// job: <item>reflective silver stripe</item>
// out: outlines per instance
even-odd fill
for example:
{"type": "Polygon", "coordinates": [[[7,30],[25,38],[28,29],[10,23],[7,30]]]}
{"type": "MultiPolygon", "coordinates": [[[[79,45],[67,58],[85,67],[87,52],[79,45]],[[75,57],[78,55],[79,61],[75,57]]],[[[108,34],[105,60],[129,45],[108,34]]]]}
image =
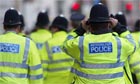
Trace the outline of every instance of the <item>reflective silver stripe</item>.
{"type": "Polygon", "coordinates": [[[82,60],[83,62],[84,50],[83,44],[84,38],[84,36],[80,36],[79,39],[79,43],[80,55],[80,60],[82,60]]]}
{"type": "Polygon", "coordinates": [[[120,62],[121,50],[122,45],[120,39],[117,37],[115,37],[117,42],[117,62],[120,62]]]}
{"type": "Polygon", "coordinates": [[[113,68],[123,67],[124,66],[124,62],[113,63],[109,63],[105,64],[106,63],[102,64],[92,64],[82,63],[78,63],[76,60],[76,64],[77,62],[81,67],[85,68],[89,68],[100,69],[113,68]]]}
{"type": "Polygon", "coordinates": [[[136,66],[140,64],[140,62],[136,62],[132,64],[129,65],[132,67],[136,66]]]}
{"type": "Polygon", "coordinates": [[[5,67],[3,66],[10,67],[19,68],[23,68],[27,69],[28,67],[28,65],[26,64],[15,63],[9,62],[0,62],[0,66],[1,66],[5,67]]]}
{"type": "Polygon", "coordinates": [[[51,63],[51,64],[55,63],[59,63],[72,61],[74,60],[72,59],[68,58],[70,59],[63,59],[57,60],[53,60],[47,63],[51,63]]]}
{"type": "Polygon", "coordinates": [[[51,61],[43,60],[40,62],[47,64],[52,63],[50,64],[54,63],[58,63],[65,62],[73,61],[72,57],[71,59],[66,59],[54,60],[51,61]]]}
{"type": "Polygon", "coordinates": [[[16,73],[4,72],[0,72],[0,77],[4,77],[17,78],[29,78],[33,80],[43,78],[43,75],[42,74],[38,75],[32,75],[24,74],[16,73]]]}
{"type": "Polygon", "coordinates": [[[72,68],[70,67],[62,67],[58,68],[49,69],[47,68],[43,70],[45,71],[54,72],[61,71],[70,70],[72,68]]]}
{"type": "Polygon", "coordinates": [[[41,64],[35,66],[27,66],[29,65],[17,63],[7,62],[0,62],[0,66],[12,67],[17,68],[23,68],[28,69],[28,67],[30,67],[31,70],[36,70],[40,68],[41,68],[41,64]]]}
{"type": "Polygon", "coordinates": [[[136,49],[136,44],[131,34],[129,34],[124,38],[127,38],[129,42],[131,42],[134,46],[134,53],[136,49]]]}
{"type": "Polygon", "coordinates": [[[18,78],[28,78],[28,75],[26,74],[13,73],[7,72],[0,72],[0,77],[5,77],[18,78]]]}
{"type": "Polygon", "coordinates": [[[42,74],[38,75],[29,75],[29,78],[32,80],[40,79],[44,77],[43,76],[42,74]]]}
{"type": "Polygon", "coordinates": [[[23,62],[21,63],[26,64],[27,59],[29,51],[30,43],[30,39],[26,38],[25,47],[23,59],[23,62]]]}
{"type": "Polygon", "coordinates": [[[46,42],[46,48],[48,55],[49,60],[52,60],[52,54],[50,50],[48,42],[46,42]]]}
{"type": "Polygon", "coordinates": [[[36,70],[41,68],[41,64],[39,64],[35,66],[29,66],[30,70],[36,70]]]}
{"type": "Polygon", "coordinates": [[[67,41],[68,40],[75,38],[71,35],[68,35],[67,37],[67,41]]]}
{"type": "Polygon", "coordinates": [[[37,50],[38,48],[39,50],[42,49],[43,45],[43,43],[36,43],[37,50]]]}
{"type": "Polygon", "coordinates": [[[111,79],[116,78],[123,77],[123,72],[121,72],[110,74],[102,74],[98,75],[92,74],[87,74],[79,71],[73,68],[72,67],[71,72],[74,73],[79,76],[82,77],[89,79],[101,80],[102,79],[111,79]]]}
{"type": "Polygon", "coordinates": [[[46,64],[50,63],[49,62],[48,60],[41,60],[41,63],[46,64]]]}

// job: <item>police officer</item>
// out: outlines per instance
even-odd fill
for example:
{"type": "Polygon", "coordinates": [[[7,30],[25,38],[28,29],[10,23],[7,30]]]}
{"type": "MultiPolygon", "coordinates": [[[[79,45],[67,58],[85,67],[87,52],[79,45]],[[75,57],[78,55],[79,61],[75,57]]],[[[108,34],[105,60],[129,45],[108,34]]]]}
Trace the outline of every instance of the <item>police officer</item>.
{"type": "Polygon", "coordinates": [[[38,49],[40,50],[42,47],[43,43],[47,41],[48,39],[52,37],[52,35],[50,31],[48,29],[49,22],[49,18],[47,12],[43,10],[38,14],[36,25],[36,31],[32,32],[30,36],[31,39],[35,42],[38,49]]]}
{"type": "Polygon", "coordinates": [[[140,69],[140,20],[137,20],[134,27],[134,32],[133,30],[132,35],[137,43],[138,43],[138,47],[139,47],[137,51],[133,54],[133,56],[130,61],[132,69],[132,74],[134,82],[134,83],[139,84],[140,84],[140,71],[139,73],[140,69]]]}
{"type": "Polygon", "coordinates": [[[46,73],[46,81],[45,79],[44,84],[69,84],[68,82],[68,78],[70,73],[70,69],[73,63],[73,59],[68,55],[62,51],[60,47],[63,43],[67,36],[67,32],[65,31],[67,31],[68,23],[67,19],[63,16],[57,16],[53,21],[51,25],[50,29],[53,33],[53,38],[49,39],[47,43],[44,46],[41,53],[42,53],[42,58],[46,59],[42,61],[44,66],[43,67],[46,73]],[[45,63],[49,65],[47,66],[45,66],[45,63]]]}
{"type": "MultiPolygon", "coordinates": [[[[137,78],[138,80],[140,77],[140,76],[139,72],[135,72],[140,70],[140,61],[139,57],[140,59],[139,53],[140,55],[139,51],[137,51],[132,55],[134,56],[130,56],[129,59],[129,63],[132,74],[133,82],[137,84],[138,84],[137,78]]],[[[125,15],[124,16],[123,12],[118,12],[115,16],[116,20],[117,18],[119,22],[123,25],[127,26],[127,23],[125,15]]],[[[137,41],[135,40],[137,44],[137,46],[139,46],[138,43],[138,39],[137,41]]],[[[138,34],[137,38],[139,36],[138,34]]],[[[132,35],[133,37],[133,34],[132,35]]]]}
{"type": "Polygon", "coordinates": [[[29,39],[18,35],[17,33],[19,33],[21,23],[20,21],[20,17],[17,11],[13,8],[6,10],[6,12],[4,18],[3,27],[4,25],[5,32],[4,34],[0,36],[0,72],[0,84],[42,84],[43,80],[43,78],[41,64],[38,52],[37,53],[37,49],[34,43],[29,39]]]}
{"type": "Polygon", "coordinates": [[[84,15],[78,12],[73,12],[70,17],[71,24],[72,28],[70,32],[74,31],[75,29],[79,27],[81,22],[85,17],[84,15]]]}
{"type": "Polygon", "coordinates": [[[63,50],[72,56],[75,60],[74,64],[71,70],[71,82],[73,82],[75,84],[126,84],[124,77],[124,68],[123,70],[124,64],[127,60],[128,56],[132,54],[135,51],[134,46],[129,40],[133,41],[132,37],[130,36],[130,32],[128,31],[126,27],[118,23],[117,20],[109,17],[109,13],[107,7],[104,5],[100,3],[93,6],[90,12],[90,16],[86,24],[88,24],[89,29],[91,33],[84,35],[85,31],[85,22],[83,22],[83,26],[78,28],[68,36],[66,41],[65,41],[63,46],[63,50]],[[113,36],[111,32],[109,27],[110,25],[113,29],[113,31],[117,32],[119,36],[113,36]]]}
{"type": "MultiPolygon", "coordinates": [[[[137,40],[138,43],[139,48],[140,46],[140,19],[138,19],[135,23],[134,28],[134,32],[133,30],[132,34],[136,42],[137,40]]],[[[137,79],[140,84],[140,77],[137,79]]],[[[140,53],[137,55],[139,56],[140,54],[140,53]]],[[[138,52],[139,52],[140,52],[139,49],[138,52]]],[[[137,59],[138,59],[138,58],[137,57],[137,59]]]]}

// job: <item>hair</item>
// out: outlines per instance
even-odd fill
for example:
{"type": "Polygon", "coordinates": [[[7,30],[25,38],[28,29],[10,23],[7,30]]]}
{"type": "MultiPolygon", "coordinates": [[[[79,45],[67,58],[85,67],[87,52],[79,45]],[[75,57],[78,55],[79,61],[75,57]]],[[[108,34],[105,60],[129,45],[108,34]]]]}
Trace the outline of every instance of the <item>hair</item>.
{"type": "Polygon", "coordinates": [[[37,29],[46,29],[48,26],[48,24],[44,25],[36,25],[37,29]]]}
{"type": "Polygon", "coordinates": [[[110,23],[92,23],[94,24],[89,24],[92,30],[95,31],[99,31],[103,29],[103,28],[106,29],[104,28],[108,29],[109,28],[108,24],[110,23]]]}
{"type": "Polygon", "coordinates": [[[14,29],[18,27],[19,26],[21,25],[4,25],[4,29],[7,30],[14,29]]]}
{"type": "Polygon", "coordinates": [[[49,30],[50,28],[50,30],[54,28],[57,28],[59,32],[60,31],[66,31],[67,33],[67,30],[62,28],[58,26],[50,26],[49,30]]]}

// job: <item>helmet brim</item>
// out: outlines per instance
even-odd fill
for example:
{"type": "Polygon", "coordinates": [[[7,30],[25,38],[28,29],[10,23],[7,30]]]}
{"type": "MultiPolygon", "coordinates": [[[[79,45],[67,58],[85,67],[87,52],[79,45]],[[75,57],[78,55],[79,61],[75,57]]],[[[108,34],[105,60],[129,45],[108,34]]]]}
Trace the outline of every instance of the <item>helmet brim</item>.
{"type": "Polygon", "coordinates": [[[98,18],[90,19],[89,17],[88,22],[91,23],[106,23],[110,22],[110,19],[109,18],[99,17],[98,18]]]}
{"type": "Polygon", "coordinates": [[[17,25],[21,25],[23,23],[19,22],[16,22],[18,23],[2,23],[5,25],[12,25],[10,26],[17,25]]]}

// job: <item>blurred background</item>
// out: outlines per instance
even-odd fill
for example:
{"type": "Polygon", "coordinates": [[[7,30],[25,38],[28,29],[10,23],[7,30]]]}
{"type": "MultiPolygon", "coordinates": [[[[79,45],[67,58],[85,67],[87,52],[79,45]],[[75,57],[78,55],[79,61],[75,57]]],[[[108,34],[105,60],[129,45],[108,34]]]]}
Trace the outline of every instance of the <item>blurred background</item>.
{"type": "Polygon", "coordinates": [[[86,15],[87,19],[88,18],[90,10],[92,6],[93,5],[97,3],[101,2],[107,5],[111,14],[115,14],[120,11],[121,11],[126,15],[127,19],[128,26],[130,27],[130,30],[133,30],[133,26],[135,21],[139,18],[140,18],[140,0],[0,0],[0,33],[2,33],[3,32],[2,27],[3,20],[5,11],[9,8],[12,7],[16,8],[19,11],[24,15],[26,27],[25,26],[25,31],[29,31],[33,28],[36,21],[37,14],[43,9],[48,11],[49,17],[51,21],[58,15],[62,14],[67,17],[68,20],[70,16],[73,11],[77,11],[82,13],[86,15]]]}

